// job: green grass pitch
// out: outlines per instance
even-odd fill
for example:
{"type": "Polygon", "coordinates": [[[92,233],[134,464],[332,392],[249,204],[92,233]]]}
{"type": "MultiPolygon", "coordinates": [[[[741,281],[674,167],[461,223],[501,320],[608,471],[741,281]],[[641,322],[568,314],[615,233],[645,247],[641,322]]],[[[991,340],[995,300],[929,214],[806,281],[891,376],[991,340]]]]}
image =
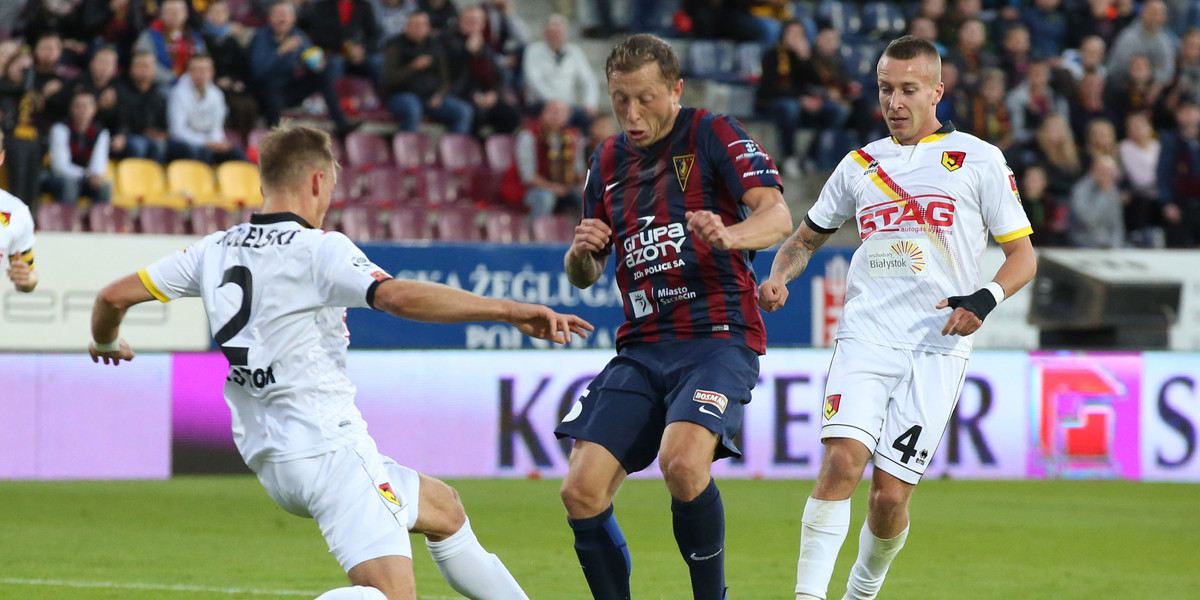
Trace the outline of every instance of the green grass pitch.
{"type": "MultiPolygon", "coordinates": [[[[294,517],[275,507],[252,477],[182,477],[163,482],[0,482],[0,599],[94,599],[309,598],[346,581],[311,521],[294,517]]],[[[917,489],[912,507],[913,530],[880,595],[883,600],[979,600],[1200,599],[1200,485],[1107,482],[996,482],[926,481],[917,489]]],[[[451,481],[460,492],[482,543],[502,558],[533,600],[589,598],[571,546],[572,542],[558,498],[558,480],[451,481]]],[[[804,481],[721,481],[727,516],[727,574],[731,600],[792,599],[801,509],[813,483],[804,481]]],[[[633,590],[635,599],[690,599],[686,570],[672,539],[668,496],[661,481],[628,481],[615,504],[633,556],[633,590]]],[[[419,598],[431,600],[458,598],[439,576],[419,538],[413,538],[419,598]]],[[[841,598],[865,508],[865,483],[855,497],[854,520],[830,587],[830,598],[841,598]]]]}

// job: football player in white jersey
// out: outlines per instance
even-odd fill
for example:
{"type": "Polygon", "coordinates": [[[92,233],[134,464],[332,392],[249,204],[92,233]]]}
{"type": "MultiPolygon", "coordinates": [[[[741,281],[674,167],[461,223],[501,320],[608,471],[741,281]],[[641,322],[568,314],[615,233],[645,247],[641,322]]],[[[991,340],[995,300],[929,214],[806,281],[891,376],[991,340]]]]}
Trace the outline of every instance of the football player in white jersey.
{"type": "Polygon", "coordinates": [[[892,135],[848,154],[832,174],[813,208],[776,256],[769,278],[760,285],[760,307],[769,312],[783,306],[787,298],[786,284],[802,272],[815,252],[846,219],[856,220],[863,243],[852,258],[844,308],[825,391],[822,434],[825,451],[817,482],[803,512],[796,592],[799,600],[825,599],[836,557],[849,530],[851,497],[869,460],[874,463],[866,520],[844,599],[875,599],[893,559],[903,545],[909,531],[908,502],[942,436],[960,393],[974,333],[994,306],[1030,282],[1037,266],[1016,184],[998,148],[937,121],[934,111],[943,93],[938,52],[928,41],[909,35],[889,44],[877,66],[880,106],[892,135]],[[1007,257],[992,281],[977,290],[980,260],[989,231],[1007,257]]]}
{"type": "Polygon", "coordinates": [[[280,507],[299,516],[313,518],[354,587],[337,588],[320,596],[321,600],[373,599],[415,600],[409,532],[422,533],[438,569],[456,591],[471,599],[523,600],[528,598],[499,559],[479,545],[455,491],[442,482],[402,466],[380,455],[354,402],[355,389],[344,372],[349,335],[344,322],[346,307],[370,307],[410,319],[435,322],[504,321],[533,336],[562,344],[593,329],[585,320],[537,305],[485,298],[438,284],[394,279],[374,264],[342,233],[320,231],[338,171],[327,134],[307,127],[287,126],[274,130],[260,142],[260,168],[264,198],[263,213],[254,215],[251,221],[212,235],[106,287],[97,297],[93,311],[91,357],[114,365],[135,355],[117,333],[126,308],[141,302],[200,296],[217,343],[230,362],[224,395],[231,408],[234,439],[245,461],[280,507]]]}
{"type": "MultiPolygon", "coordinates": [[[[4,267],[6,275],[17,291],[26,293],[33,292],[38,282],[38,274],[33,267],[33,248],[35,241],[35,227],[29,208],[24,202],[4,190],[0,190],[0,267],[4,267]]],[[[0,130],[0,167],[3,167],[5,156],[3,148],[4,134],[0,130]]]]}

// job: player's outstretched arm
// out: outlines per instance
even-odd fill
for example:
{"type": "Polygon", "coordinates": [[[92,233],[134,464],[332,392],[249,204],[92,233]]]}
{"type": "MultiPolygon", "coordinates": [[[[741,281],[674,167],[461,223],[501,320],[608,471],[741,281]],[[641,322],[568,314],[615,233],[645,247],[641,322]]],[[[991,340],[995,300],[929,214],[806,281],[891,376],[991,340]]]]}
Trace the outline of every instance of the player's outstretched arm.
{"type": "Polygon", "coordinates": [[[1036,257],[1029,237],[1026,236],[1000,244],[1006,257],[993,280],[972,294],[964,296],[954,296],[942,300],[935,308],[940,309],[949,307],[954,309],[942,330],[942,335],[970,335],[981,327],[985,318],[998,304],[1024,287],[1036,275],[1036,257]]]}
{"type": "Polygon", "coordinates": [[[770,276],[759,287],[759,307],[765,311],[771,312],[784,306],[788,296],[787,283],[794,279],[803,272],[813,255],[830,237],[831,233],[818,233],[809,226],[807,221],[803,221],[797,229],[781,246],[772,264],[770,276]]]}
{"type": "Polygon", "coordinates": [[[128,344],[118,337],[120,325],[128,308],[139,303],[154,300],[153,296],[143,283],[138,274],[131,274],[111,283],[98,294],[94,304],[91,323],[93,342],[89,344],[89,352],[94,362],[99,362],[102,358],[105,364],[118,365],[121,360],[129,361],[134,357],[134,353],[128,344]]]}
{"type": "Polygon", "coordinates": [[[435,283],[396,279],[389,279],[378,286],[374,298],[374,307],[399,317],[426,322],[449,323],[476,321],[490,321],[510,323],[527,335],[560,343],[570,342],[572,333],[585,337],[594,329],[592,325],[578,316],[557,313],[546,306],[483,297],[458,289],[435,283]]]}
{"type": "Polygon", "coordinates": [[[574,240],[564,259],[564,268],[572,285],[582,289],[589,287],[597,281],[604,270],[607,259],[608,246],[612,233],[611,228],[600,219],[588,218],[583,220],[576,226],[574,240]]]}
{"type": "Polygon", "coordinates": [[[704,242],[719,250],[759,250],[767,248],[787,236],[792,229],[791,214],[778,188],[760,186],[747,190],[741,200],[753,213],[743,222],[726,226],[718,215],[709,211],[689,211],[685,213],[688,229],[704,242]]]}
{"type": "Polygon", "coordinates": [[[36,287],[39,280],[37,271],[21,257],[14,255],[10,259],[10,266],[7,271],[7,275],[17,291],[24,293],[32,292],[36,287]]]}

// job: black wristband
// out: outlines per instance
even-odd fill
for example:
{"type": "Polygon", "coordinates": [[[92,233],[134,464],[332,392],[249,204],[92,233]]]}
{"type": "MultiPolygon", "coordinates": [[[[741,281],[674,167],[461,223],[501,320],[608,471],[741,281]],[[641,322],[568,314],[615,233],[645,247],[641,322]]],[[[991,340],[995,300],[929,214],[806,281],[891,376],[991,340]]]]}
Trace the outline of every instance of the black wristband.
{"type": "Polygon", "coordinates": [[[952,296],[947,299],[949,307],[953,309],[960,307],[975,314],[982,322],[997,305],[996,299],[991,291],[985,288],[981,288],[972,294],[965,296],[952,296]]]}

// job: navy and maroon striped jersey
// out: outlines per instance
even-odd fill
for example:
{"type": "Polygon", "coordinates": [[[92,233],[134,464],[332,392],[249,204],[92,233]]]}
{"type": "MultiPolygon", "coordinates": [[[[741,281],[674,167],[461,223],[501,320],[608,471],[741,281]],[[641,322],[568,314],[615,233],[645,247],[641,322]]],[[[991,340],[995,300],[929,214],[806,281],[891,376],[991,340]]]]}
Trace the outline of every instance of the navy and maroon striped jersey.
{"type": "Polygon", "coordinates": [[[622,294],[627,321],[618,330],[617,347],[630,343],[713,337],[740,339],[760,354],[766,351],[765,326],[756,305],[757,285],[749,251],[718,251],[687,232],[685,212],[707,210],[719,215],[727,226],[743,221],[751,211],[740,201],[746,189],[761,186],[783,187],[773,160],[735,119],[702,109],[682,108],[669,135],[646,149],[635,147],[623,132],[605,140],[592,156],[584,196],[584,218],[599,218],[614,231],[608,252],[615,246],[616,278],[622,294]]]}

